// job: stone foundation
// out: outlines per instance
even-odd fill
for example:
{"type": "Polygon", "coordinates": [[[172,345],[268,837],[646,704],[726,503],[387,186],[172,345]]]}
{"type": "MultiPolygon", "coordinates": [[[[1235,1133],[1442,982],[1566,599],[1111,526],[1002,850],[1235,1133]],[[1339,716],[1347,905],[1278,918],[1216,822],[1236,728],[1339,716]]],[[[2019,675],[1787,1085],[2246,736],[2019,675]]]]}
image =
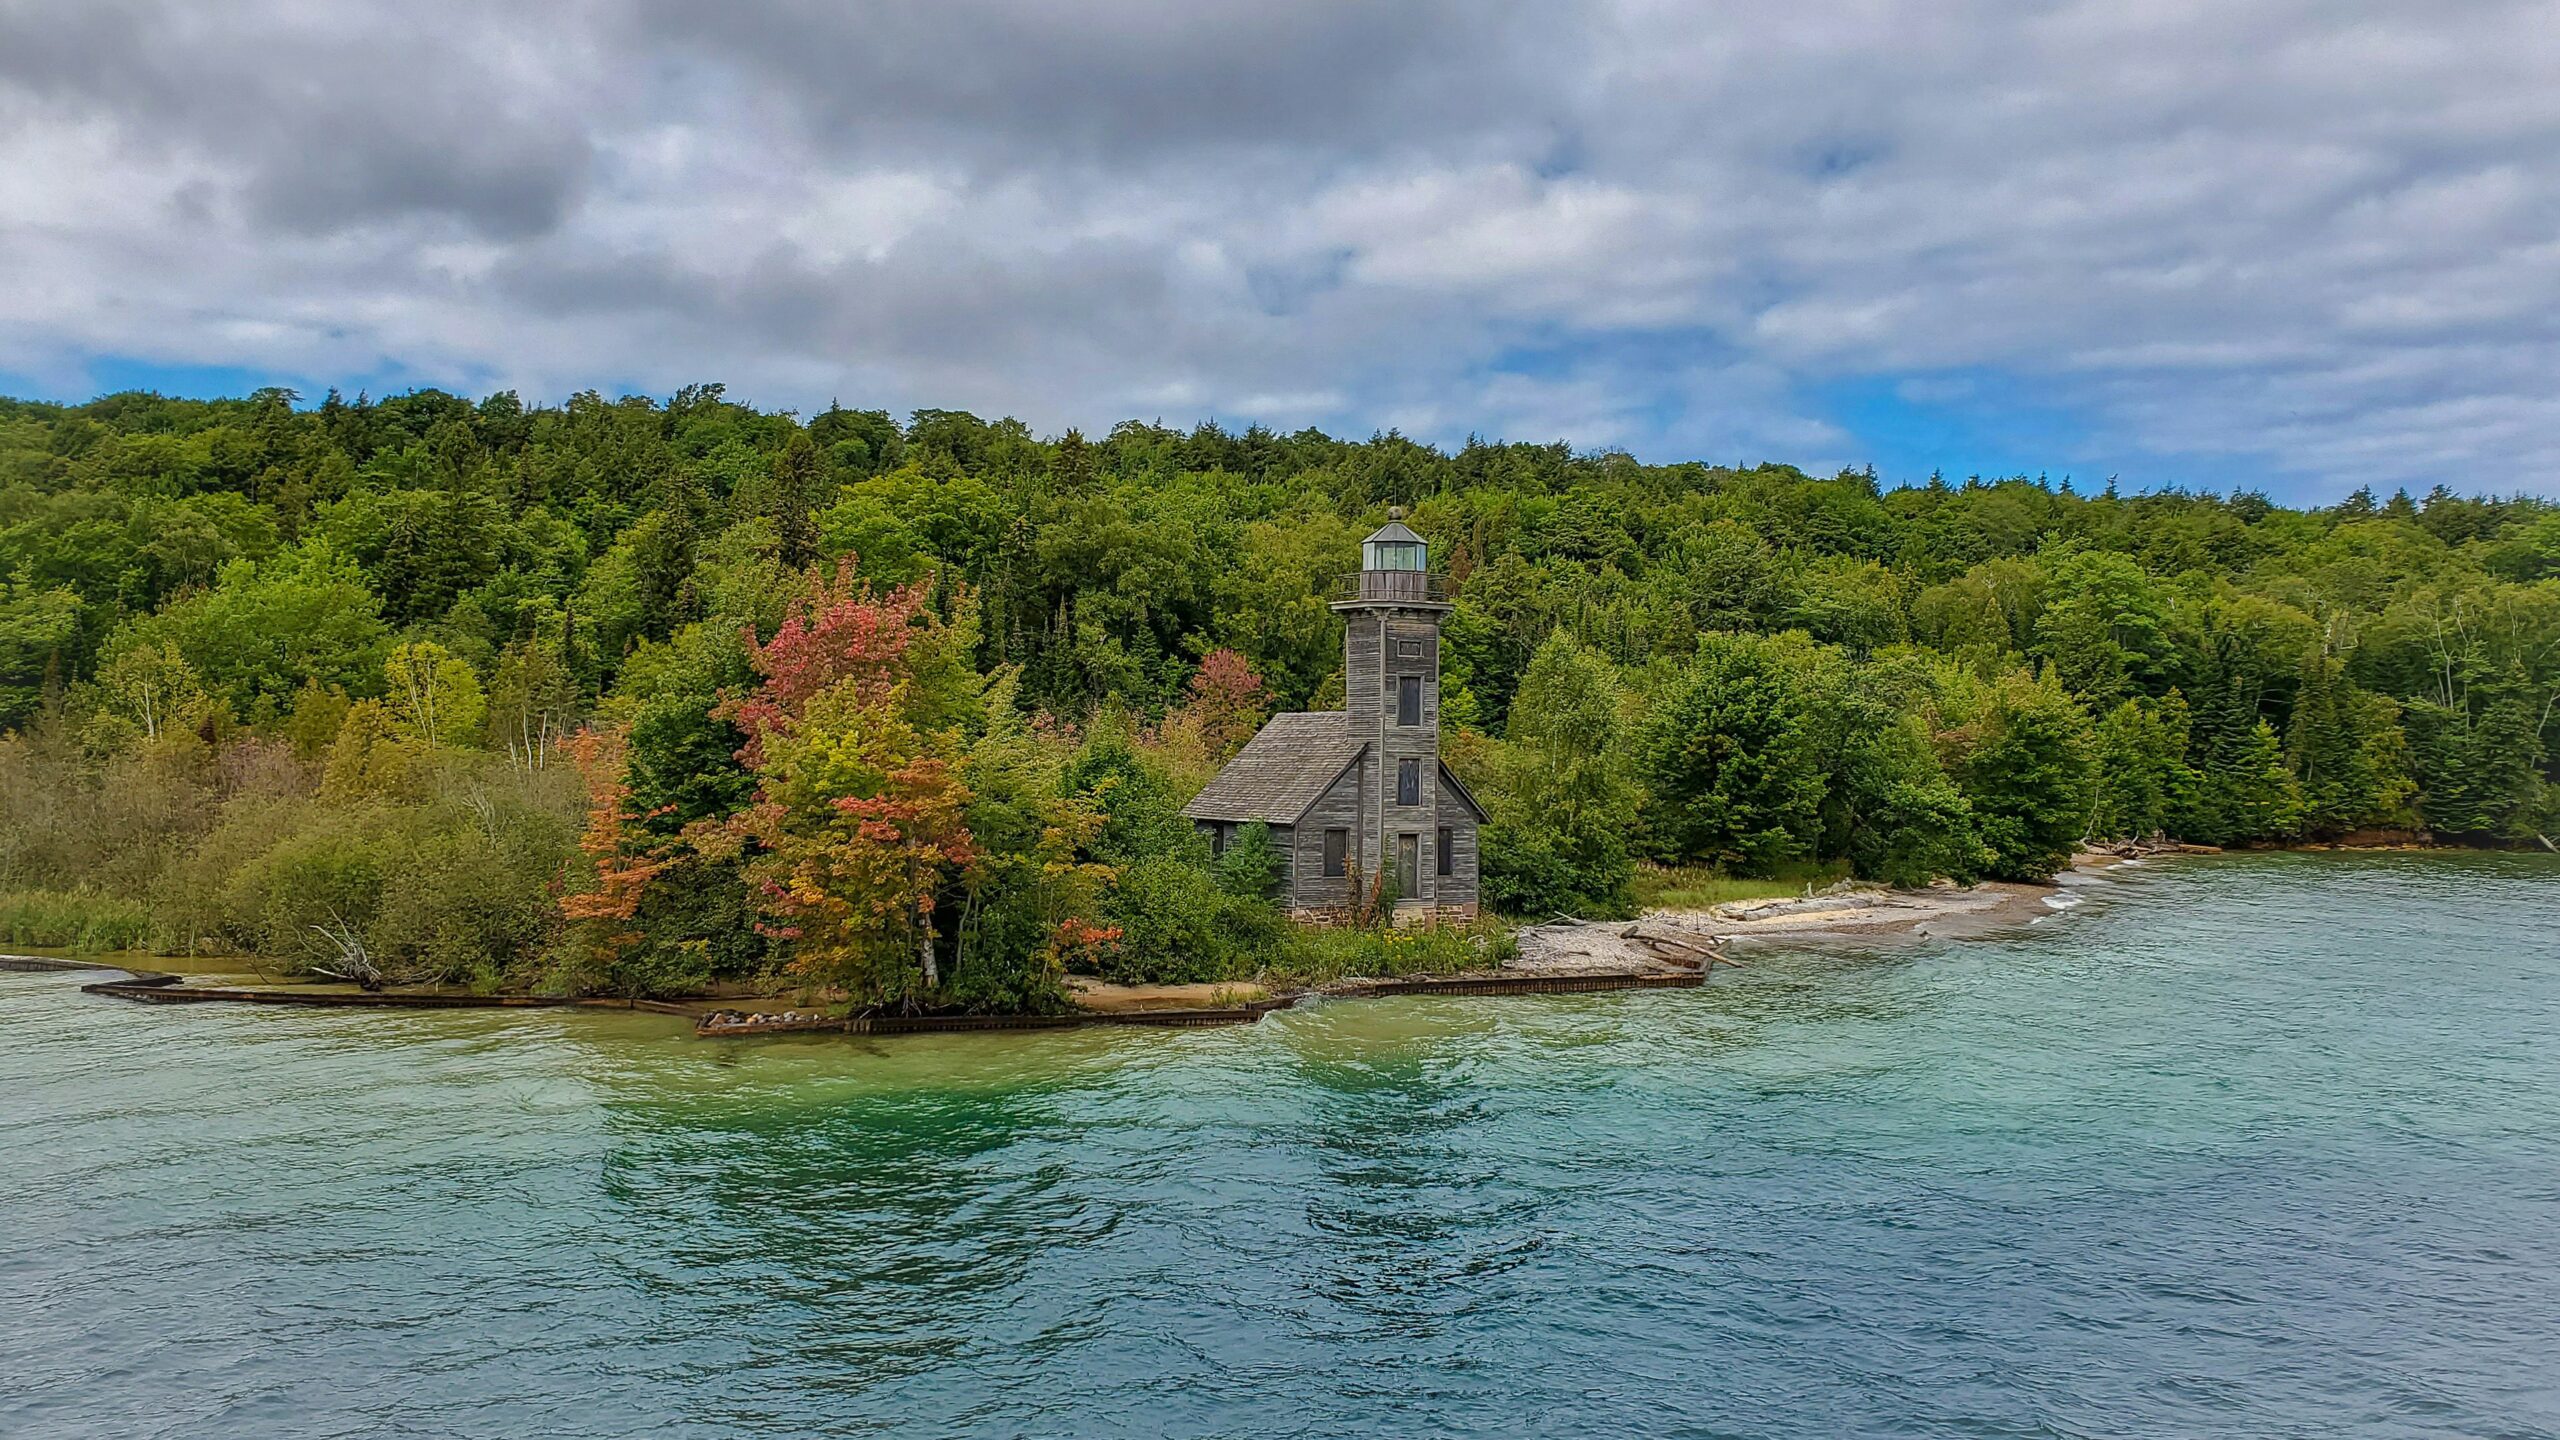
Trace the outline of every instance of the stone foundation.
{"type": "MultiPolygon", "coordinates": [[[[1465,925],[1473,923],[1479,917],[1479,907],[1473,903],[1434,906],[1408,902],[1397,904],[1393,922],[1400,927],[1419,925],[1465,925]]],[[[1353,908],[1346,905],[1292,907],[1289,918],[1301,924],[1335,927],[1351,924],[1354,918],[1353,908]]]]}

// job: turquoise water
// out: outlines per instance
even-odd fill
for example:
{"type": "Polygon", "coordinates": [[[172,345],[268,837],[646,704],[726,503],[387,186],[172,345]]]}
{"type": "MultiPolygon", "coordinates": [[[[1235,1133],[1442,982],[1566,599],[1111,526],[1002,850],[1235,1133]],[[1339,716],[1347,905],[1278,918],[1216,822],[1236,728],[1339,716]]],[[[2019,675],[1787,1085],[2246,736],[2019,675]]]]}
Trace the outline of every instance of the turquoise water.
{"type": "Polygon", "coordinates": [[[2046,923],[1988,939],[1827,955],[1766,954],[1702,992],[1327,1004],[1230,1031],[697,1042],[655,1017],[584,1012],[378,1015],[128,1005],[78,995],[74,977],[0,974],[0,1432],[11,1436],[1236,1435],[2555,1435],[2560,1409],[2560,864],[2530,858],[2300,855],[2176,862],[2125,871],[2046,923]]]}

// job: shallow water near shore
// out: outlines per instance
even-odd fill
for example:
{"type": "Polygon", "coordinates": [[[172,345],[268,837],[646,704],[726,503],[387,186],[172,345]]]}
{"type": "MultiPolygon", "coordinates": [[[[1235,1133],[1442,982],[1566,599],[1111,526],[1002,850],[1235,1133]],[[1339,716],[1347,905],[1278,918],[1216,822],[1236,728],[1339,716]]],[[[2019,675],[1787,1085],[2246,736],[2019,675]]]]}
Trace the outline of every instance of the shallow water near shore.
{"type": "Polygon", "coordinates": [[[1755,953],[1704,991],[1321,1003],[1232,1030],[695,1041],[665,1018],[597,1012],[349,1012],[140,1006],[79,995],[77,976],[0,974],[0,1434],[40,1436],[1199,1435],[2560,1435],[2560,862],[2543,856],[2244,855],[2128,867],[2068,892],[2082,903],[1983,939],[1755,953]]]}

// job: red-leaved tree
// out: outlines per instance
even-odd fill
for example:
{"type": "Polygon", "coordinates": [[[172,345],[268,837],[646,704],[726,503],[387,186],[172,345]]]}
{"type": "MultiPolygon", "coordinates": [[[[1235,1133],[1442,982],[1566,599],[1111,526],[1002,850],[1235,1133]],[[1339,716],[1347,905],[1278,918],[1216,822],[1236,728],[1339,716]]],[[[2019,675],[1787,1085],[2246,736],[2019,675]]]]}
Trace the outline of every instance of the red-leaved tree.
{"type": "Polygon", "coordinates": [[[1269,693],[1264,681],[1239,652],[1223,647],[1209,653],[1191,679],[1182,709],[1197,727],[1202,740],[1213,758],[1224,759],[1251,738],[1268,712],[1269,693]]]}
{"type": "Polygon", "coordinates": [[[905,676],[905,660],[927,614],[925,590],[920,582],[878,594],[857,576],[853,557],[844,557],[831,575],[815,569],[809,572],[808,589],[770,640],[759,643],[750,629],[745,636],[750,662],[761,682],[754,692],[724,702],[715,713],[733,723],[749,737],[738,755],[751,769],[760,768],[769,736],[790,733],[807,703],[821,692],[842,685],[864,701],[879,701],[905,676]]]}
{"type": "Polygon", "coordinates": [[[791,942],[797,972],[871,1002],[912,1001],[940,987],[936,924],[939,896],[978,855],[966,818],[970,795],[954,769],[959,736],[923,728],[913,717],[927,640],[939,634],[919,586],[874,593],[846,562],[830,576],[812,572],[810,589],[769,642],[748,641],[759,687],[723,703],[719,711],[747,734],[739,755],[760,780],[756,801],[726,823],[717,843],[737,846],[766,918],[766,932],[791,942]]]}

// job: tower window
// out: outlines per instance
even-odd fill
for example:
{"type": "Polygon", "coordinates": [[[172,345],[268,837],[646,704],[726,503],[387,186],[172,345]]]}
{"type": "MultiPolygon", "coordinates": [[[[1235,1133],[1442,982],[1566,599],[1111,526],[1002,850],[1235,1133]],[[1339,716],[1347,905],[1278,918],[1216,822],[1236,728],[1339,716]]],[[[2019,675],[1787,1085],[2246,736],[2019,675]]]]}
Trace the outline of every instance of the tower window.
{"type": "Polygon", "coordinates": [[[1421,659],[1423,651],[1422,641],[1414,639],[1398,639],[1396,643],[1396,656],[1401,659],[1421,659]]]}
{"type": "Polygon", "coordinates": [[[1406,727],[1417,726],[1422,724],[1421,677],[1416,675],[1397,676],[1397,725],[1406,727]]]}
{"type": "Polygon", "coordinates": [[[1397,776],[1397,803],[1401,805],[1415,805],[1420,803],[1419,789],[1420,761],[1415,758],[1405,758],[1398,761],[1397,776]]]}

